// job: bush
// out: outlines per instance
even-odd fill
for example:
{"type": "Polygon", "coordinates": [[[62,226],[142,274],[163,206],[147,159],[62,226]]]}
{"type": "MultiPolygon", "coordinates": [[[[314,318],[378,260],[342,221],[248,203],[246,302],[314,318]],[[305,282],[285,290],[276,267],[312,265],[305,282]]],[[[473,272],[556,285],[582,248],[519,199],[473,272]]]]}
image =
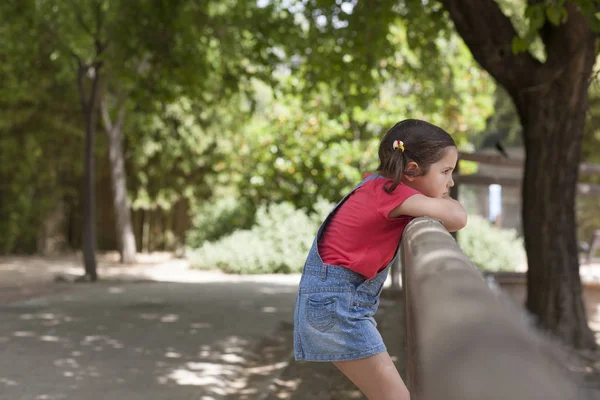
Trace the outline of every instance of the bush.
{"type": "Polygon", "coordinates": [[[215,242],[206,242],[199,248],[188,253],[193,268],[206,269],[218,268],[226,272],[245,274],[274,273],[292,273],[301,271],[315,235],[322,220],[331,209],[332,205],[321,200],[315,205],[316,213],[308,214],[302,210],[295,209],[290,203],[273,204],[266,206],[261,206],[256,212],[256,223],[251,229],[239,230],[215,242]]]}
{"type": "MultiPolygon", "coordinates": [[[[320,199],[315,206],[316,212],[309,214],[302,210],[294,208],[290,203],[272,204],[260,207],[255,214],[255,225],[250,229],[238,230],[213,242],[204,239],[200,247],[187,252],[193,268],[210,269],[218,268],[226,272],[242,274],[281,273],[294,273],[301,272],[306,257],[318,228],[334,205],[320,199]]],[[[513,271],[525,261],[525,255],[522,239],[518,237],[515,230],[499,229],[480,216],[470,216],[468,224],[458,235],[460,247],[479,269],[490,271],[513,271]]],[[[220,214],[213,210],[212,214],[204,214],[204,232],[225,232],[227,226],[209,227],[209,216],[220,214]]],[[[221,205],[224,215],[230,215],[234,203],[229,200],[221,205]]],[[[211,219],[217,223],[224,224],[227,218],[221,217],[211,219]]],[[[215,237],[217,233],[202,233],[207,237],[215,237]]]]}
{"type": "Polygon", "coordinates": [[[192,226],[189,230],[186,236],[186,243],[189,248],[199,248],[207,241],[215,241],[233,232],[237,229],[246,229],[251,227],[254,222],[255,209],[249,202],[233,197],[226,197],[210,203],[204,203],[193,208],[192,226]]]}
{"type": "Polygon", "coordinates": [[[458,241],[463,251],[473,262],[480,269],[493,272],[500,271],[513,271],[526,260],[525,253],[522,239],[518,237],[515,230],[503,229],[499,229],[482,217],[475,215],[470,215],[467,226],[458,233],[458,241]]]}

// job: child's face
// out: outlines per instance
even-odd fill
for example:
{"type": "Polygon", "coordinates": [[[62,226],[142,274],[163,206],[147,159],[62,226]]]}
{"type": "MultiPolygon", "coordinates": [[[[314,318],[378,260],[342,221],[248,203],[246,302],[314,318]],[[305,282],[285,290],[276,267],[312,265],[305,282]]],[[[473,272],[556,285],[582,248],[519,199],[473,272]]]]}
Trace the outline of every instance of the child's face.
{"type": "Polygon", "coordinates": [[[452,177],[452,173],[456,165],[458,158],[458,153],[456,148],[452,146],[445,150],[443,158],[437,162],[431,165],[426,175],[413,177],[407,177],[408,185],[418,190],[424,195],[435,198],[442,198],[449,197],[450,188],[455,185],[452,177]]]}

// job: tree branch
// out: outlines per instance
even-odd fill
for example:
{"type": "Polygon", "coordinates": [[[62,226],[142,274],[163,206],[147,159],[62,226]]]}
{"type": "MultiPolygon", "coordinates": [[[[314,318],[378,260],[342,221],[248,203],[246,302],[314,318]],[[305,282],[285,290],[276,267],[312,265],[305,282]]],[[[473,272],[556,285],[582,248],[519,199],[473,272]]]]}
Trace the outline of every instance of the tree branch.
{"type": "Polygon", "coordinates": [[[515,55],[512,51],[512,43],[517,34],[509,18],[505,16],[494,0],[440,0],[448,11],[458,32],[468,46],[477,62],[485,69],[516,98],[520,88],[532,86],[536,70],[540,67],[541,63],[533,58],[529,53],[522,53],[515,55]]]}
{"type": "Polygon", "coordinates": [[[118,111],[116,122],[116,127],[120,130],[122,130],[125,118],[127,99],[127,97],[123,97],[123,98],[119,100],[118,111]]]}
{"type": "Polygon", "coordinates": [[[61,39],[53,28],[45,21],[41,21],[40,24],[41,28],[46,30],[46,31],[55,41],[58,47],[73,57],[77,63],[78,67],[83,63],[82,59],[73,49],[64,42],[61,39]]]}
{"type": "Polygon", "coordinates": [[[102,6],[101,1],[97,1],[95,4],[96,22],[96,38],[100,38],[101,32],[103,28],[103,19],[102,6]]]}
{"type": "Polygon", "coordinates": [[[587,46],[593,46],[593,39],[595,36],[588,20],[589,17],[582,14],[576,4],[572,1],[568,1],[566,4],[568,14],[567,21],[559,26],[555,26],[547,22],[544,27],[544,33],[542,37],[546,47],[547,59],[546,64],[551,67],[558,64],[565,65],[565,59],[571,60],[575,54],[580,53],[587,46]]]}
{"type": "Polygon", "coordinates": [[[100,72],[99,71],[103,63],[99,62],[100,63],[95,63],[94,74],[92,78],[92,82],[91,89],[89,104],[91,115],[91,119],[94,120],[96,115],[95,113],[97,105],[96,103],[97,99],[97,93],[99,84],[100,76],[99,77],[100,72]]]}
{"type": "Polygon", "coordinates": [[[110,135],[111,131],[112,133],[113,127],[111,119],[109,112],[105,93],[103,93],[100,100],[100,109],[105,129],[110,135]]]}
{"type": "Polygon", "coordinates": [[[127,100],[132,92],[131,90],[123,91],[117,96],[116,103],[117,114],[114,120],[111,118],[107,98],[108,89],[104,88],[100,100],[100,109],[106,132],[111,135],[118,131],[121,131],[124,123],[126,111],[127,100]]]}
{"type": "Polygon", "coordinates": [[[69,2],[74,11],[75,17],[77,21],[81,27],[86,33],[92,37],[94,36],[91,29],[90,28],[86,23],[84,20],[81,8],[73,1],[71,0],[69,2]]]}
{"type": "Polygon", "coordinates": [[[78,63],[77,74],[78,74],[77,79],[78,86],[80,98],[80,102],[84,113],[88,113],[89,104],[87,99],[87,95],[84,82],[88,67],[82,63],[80,59],[77,59],[78,63]]]}

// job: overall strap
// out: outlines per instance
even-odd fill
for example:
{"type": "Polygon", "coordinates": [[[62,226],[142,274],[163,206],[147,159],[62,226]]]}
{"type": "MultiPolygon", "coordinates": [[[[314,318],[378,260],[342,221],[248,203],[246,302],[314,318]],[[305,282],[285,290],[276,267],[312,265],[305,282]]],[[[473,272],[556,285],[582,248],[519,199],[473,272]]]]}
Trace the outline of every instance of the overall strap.
{"type": "Polygon", "coordinates": [[[357,187],[361,186],[363,184],[368,181],[378,178],[383,178],[383,176],[376,174],[374,174],[367,177],[357,185],[357,187]]]}
{"type": "Polygon", "coordinates": [[[318,230],[316,240],[320,237],[324,228],[329,221],[332,216],[336,211],[347,199],[350,196],[359,188],[367,182],[371,180],[379,178],[384,178],[380,175],[374,174],[369,176],[364,179],[358,184],[347,194],[343,197],[329,213],[318,230]]]}

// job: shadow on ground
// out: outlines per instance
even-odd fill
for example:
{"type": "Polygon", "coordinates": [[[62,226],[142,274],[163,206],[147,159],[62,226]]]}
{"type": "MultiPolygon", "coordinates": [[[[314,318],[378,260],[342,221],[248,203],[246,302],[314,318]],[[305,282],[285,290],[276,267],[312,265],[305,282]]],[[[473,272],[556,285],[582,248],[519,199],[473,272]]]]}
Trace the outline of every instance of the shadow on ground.
{"type": "MultiPolygon", "coordinates": [[[[356,399],[367,400],[364,395],[330,363],[295,362],[290,359],[289,365],[272,385],[268,400],[284,399],[299,400],[333,400],[356,399]]],[[[376,315],[378,326],[390,353],[402,377],[406,380],[406,372],[404,362],[406,355],[404,345],[404,330],[402,325],[404,305],[401,293],[385,290],[382,294],[382,303],[376,315]]],[[[582,399],[595,399],[600,398],[600,352],[590,353],[585,352],[577,353],[561,348],[564,352],[564,362],[581,383],[582,399]]],[[[586,294],[586,302],[591,321],[595,321],[596,316],[595,311],[600,308],[600,291],[588,290],[586,294]]],[[[524,286],[517,285],[509,288],[510,295],[518,302],[524,300],[524,286]]]]}
{"type": "MultiPolygon", "coordinates": [[[[309,400],[338,400],[357,399],[366,400],[365,396],[335,367],[330,363],[296,362],[290,360],[290,364],[274,382],[269,393],[268,400],[282,399],[309,400]]],[[[380,306],[376,316],[377,323],[389,353],[400,372],[401,376],[406,380],[406,374],[404,362],[404,332],[402,328],[403,312],[401,294],[390,290],[383,290],[380,306]]]]}
{"type": "MultiPolygon", "coordinates": [[[[0,400],[27,399],[82,399],[91,400],[112,398],[133,400],[138,399],[223,399],[247,386],[250,371],[255,377],[268,374],[268,368],[251,370],[258,359],[269,361],[269,356],[282,351],[281,343],[271,340],[270,346],[266,341],[271,333],[290,330],[296,286],[263,283],[239,282],[200,284],[158,283],[116,284],[106,283],[73,285],[71,290],[0,306],[0,400]],[[256,350],[259,343],[263,347],[259,355],[256,350]]],[[[284,351],[286,360],[289,355],[289,346],[284,351]]]]}

